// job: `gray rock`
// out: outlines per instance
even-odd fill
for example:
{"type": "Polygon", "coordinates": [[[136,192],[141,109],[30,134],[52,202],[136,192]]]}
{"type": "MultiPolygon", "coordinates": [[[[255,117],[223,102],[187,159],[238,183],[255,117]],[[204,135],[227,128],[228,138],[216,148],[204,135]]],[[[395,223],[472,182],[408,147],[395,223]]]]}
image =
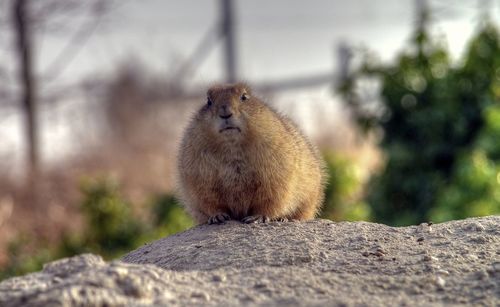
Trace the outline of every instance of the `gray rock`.
{"type": "Polygon", "coordinates": [[[368,305],[372,306],[403,305],[441,306],[446,305],[500,305],[500,274],[496,274],[500,256],[500,217],[492,216],[432,225],[432,231],[422,231],[422,225],[397,228],[366,222],[349,222],[335,223],[323,219],[302,223],[294,222],[247,225],[232,221],[224,225],[202,225],[182,233],[164,238],[146,245],[124,256],[121,260],[106,263],[98,256],[87,254],[61,260],[47,264],[42,271],[21,277],[11,278],[0,283],[0,306],[79,306],[222,305],[304,305],[313,306],[368,305]]]}

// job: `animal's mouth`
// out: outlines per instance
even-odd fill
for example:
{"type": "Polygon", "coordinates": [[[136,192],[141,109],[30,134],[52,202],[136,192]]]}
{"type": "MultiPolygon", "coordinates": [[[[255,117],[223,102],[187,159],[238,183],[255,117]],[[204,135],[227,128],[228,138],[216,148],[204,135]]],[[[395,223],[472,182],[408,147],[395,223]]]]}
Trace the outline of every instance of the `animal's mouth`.
{"type": "Polygon", "coordinates": [[[241,129],[239,127],[231,126],[227,126],[219,130],[220,133],[227,131],[236,131],[241,132],[241,129]]]}

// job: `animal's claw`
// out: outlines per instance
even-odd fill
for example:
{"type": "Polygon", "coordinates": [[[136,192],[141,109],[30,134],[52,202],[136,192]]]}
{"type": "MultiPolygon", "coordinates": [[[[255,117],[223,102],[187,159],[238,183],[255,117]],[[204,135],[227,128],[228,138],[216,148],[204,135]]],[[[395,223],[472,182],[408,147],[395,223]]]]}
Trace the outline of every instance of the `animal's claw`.
{"type": "Polygon", "coordinates": [[[229,215],[225,213],[221,213],[211,216],[208,220],[208,224],[223,224],[227,221],[231,219],[229,215]]]}

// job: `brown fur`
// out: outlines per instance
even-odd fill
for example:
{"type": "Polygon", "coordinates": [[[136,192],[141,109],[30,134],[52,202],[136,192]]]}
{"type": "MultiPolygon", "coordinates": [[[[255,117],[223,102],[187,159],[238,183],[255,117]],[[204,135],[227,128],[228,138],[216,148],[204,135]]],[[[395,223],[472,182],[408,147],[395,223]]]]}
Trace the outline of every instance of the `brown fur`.
{"type": "Polygon", "coordinates": [[[243,84],[214,86],[208,90],[207,95],[212,105],[205,104],[196,114],[185,132],[180,149],[178,161],[179,183],[181,198],[186,208],[198,223],[205,223],[212,217],[223,214],[237,220],[241,220],[249,216],[260,216],[272,219],[290,219],[305,220],[314,218],[323,202],[323,190],[325,179],[323,162],[318,152],[289,119],[279,114],[258,99],[252,96],[248,87],[243,84]],[[249,95],[245,101],[240,100],[244,92],[249,95]],[[235,129],[220,130],[227,127],[235,129]]]}

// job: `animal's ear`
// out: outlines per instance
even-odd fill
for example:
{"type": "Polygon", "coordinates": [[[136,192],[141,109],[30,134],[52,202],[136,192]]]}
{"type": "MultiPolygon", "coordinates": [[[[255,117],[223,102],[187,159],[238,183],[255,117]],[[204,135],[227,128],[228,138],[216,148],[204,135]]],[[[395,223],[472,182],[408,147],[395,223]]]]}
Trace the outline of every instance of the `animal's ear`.
{"type": "Polygon", "coordinates": [[[252,91],[250,86],[248,86],[250,85],[244,82],[240,82],[236,84],[236,87],[241,90],[239,91],[245,92],[250,95],[252,91]]]}

